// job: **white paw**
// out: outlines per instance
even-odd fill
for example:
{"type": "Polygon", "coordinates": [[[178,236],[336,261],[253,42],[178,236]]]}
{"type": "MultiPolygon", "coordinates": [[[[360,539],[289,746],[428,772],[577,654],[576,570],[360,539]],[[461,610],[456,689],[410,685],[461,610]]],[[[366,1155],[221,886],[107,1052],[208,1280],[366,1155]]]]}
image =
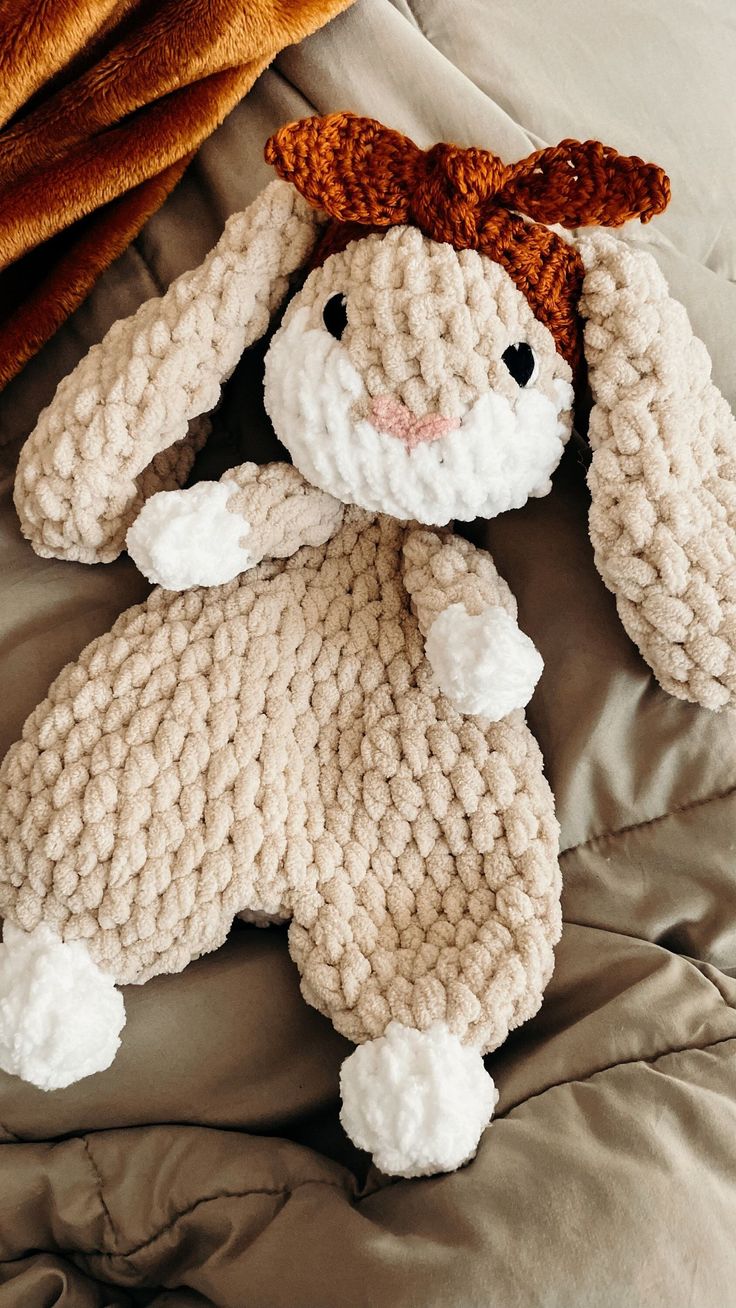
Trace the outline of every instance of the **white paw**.
{"type": "Polygon", "coordinates": [[[45,1090],[61,1089],[93,1073],[106,1069],[112,1063],[120,1043],[119,1035],[125,1023],[124,1001],[111,976],[103,972],[93,961],[82,941],[63,942],[44,922],[27,934],[6,920],[0,950],[0,1069],[45,1090]]]}
{"type": "Polygon", "coordinates": [[[187,490],[158,492],[147,501],[127,533],[126,548],[141,572],[152,582],[168,590],[185,590],[195,586],[215,586],[227,583],[252,566],[256,560],[239,542],[250,532],[249,524],[239,515],[228,510],[228,499],[238,488],[232,481],[200,482],[187,490]]]}
{"type": "Polygon", "coordinates": [[[462,713],[486,717],[497,722],[514,710],[527,706],[542,672],[544,662],[531,640],[521,631],[513,618],[499,607],[490,606],[477,616],[469,615],[462,604],[454,603],[440,613],[430,627],[425,644],[427,657],[442,692],[462,713]]]}
{"type": "Polygon", "coordinates": [[[393,1020],[382,1037],[359,1046],[343,1064],[340,1079],[342,1101],[341,1122],[352,1142],[371,1153],[377,1167],[386,1174],[410,1177],[453,1171],[474,1157],[482,1133],[491,1119],[498,1097],[493,1081],[487,1074],[478,1050],[464,1044],[441,1022],[420,1033],[393,1020]]]}

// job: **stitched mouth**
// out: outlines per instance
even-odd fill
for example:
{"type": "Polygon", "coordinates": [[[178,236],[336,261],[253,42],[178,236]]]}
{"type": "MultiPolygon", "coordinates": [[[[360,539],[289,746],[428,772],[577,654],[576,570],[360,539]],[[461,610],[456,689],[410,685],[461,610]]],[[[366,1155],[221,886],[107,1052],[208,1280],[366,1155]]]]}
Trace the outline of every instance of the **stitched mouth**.
{"type": "Polygon", "coordinates": [[[373,426],[381,433],[390,435],[400,440],[410,452],[421,444],[433,442],[444,437],[451,431],[458,430],[461,419],[445,417],[438,414],[427,414],[418,416],[401,401],[394,396],[382,395],[373,399],[368,416],[373,426]]]}

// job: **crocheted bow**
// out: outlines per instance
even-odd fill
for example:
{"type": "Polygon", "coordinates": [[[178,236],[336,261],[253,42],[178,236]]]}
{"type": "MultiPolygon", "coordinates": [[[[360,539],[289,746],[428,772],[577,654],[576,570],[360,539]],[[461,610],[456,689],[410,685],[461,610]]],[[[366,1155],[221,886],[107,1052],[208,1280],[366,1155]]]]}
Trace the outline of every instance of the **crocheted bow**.
{"type": "Polygon", "coordinates": [[[308,202],[338,221],[380,228],[398,224],[414,224],[430,238],[460,246],[477,246],[491,211],[501,209],[521,213],[536,222],[574,227],[593,224],[614,227],[638,216],[645,223],[665,209],[670,199],[670,182],[662,169],[635,156],[625,156],[593,139],[582,143],[571,139],[538,151],[513,164],[506,164],[490,151],[440,143],[425,152],[404,135],[375,121],[349,113],[302,119],[277,131],[266,144],[265,156],[283,178],[293,183],[308,202]]]}
{"type": "Polygon", "coordinates": [[[670,197],[670,182],[662,169],[635,156],[626,157],[596,141],[567,140],[508,165],[489,151],[440,143],[425,152],[407,137],[372,120],[348,113],[303,119],[278,130],[266,144],[265,159],[315,207],[324,210],[331,220],[312,255],[312,267],[343,249],[354,239],[396,225],[413,224],[432,240],[478,251],[502,265],[527,299],[536,317],[552,332],[558,349],[581,381],[583,372],[582,325],[578,310],[584,272],[577,250],[547,224],[618,226],[635,216],[646,222],[665,209],[670,197]]]}

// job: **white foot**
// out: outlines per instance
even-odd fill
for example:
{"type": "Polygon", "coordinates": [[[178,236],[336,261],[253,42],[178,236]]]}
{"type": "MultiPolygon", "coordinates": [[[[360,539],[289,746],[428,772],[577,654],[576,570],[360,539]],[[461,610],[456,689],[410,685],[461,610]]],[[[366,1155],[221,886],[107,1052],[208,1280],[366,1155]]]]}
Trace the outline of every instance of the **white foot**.
{"type": "Polygon", "coordinates": [[[157,492],[147,501],[127,533],[126,548],[139,569],[148,580],[168,590],[182,591],[195,586],[215,586],[227,583],[252,566],[256,560],[239,543],[251,530],[244,518],[228,509],[228,499],[238,489],[235,483],[226,480],[218,482],[201,482],[186,490],[157,492]]]}
{"type": "Polygon", "coordinates": [[[0,1069],[45,1090],[60,1089],[111,1065],[120,1044],[119,1034],[126,1022],[122,995],[116,990],[113,979],[94,963],[82,941],[63,942],[44,922],[28,934],[6,921],[0,951],[0,1069]]]}
{"type": "Polygon", "coordinates": [[[475,1154],[481,1134],[490,1121],[498,1098],[492,1079],[487,1075],[478,1049],[462,1044],[441,1022],[422,1033],[392,1021],[383,1037],[359,1046],[345,1062],[341,1069],[342,1125],[354,1143],[372,1154],[376,1165],[384,1174],[411,1177],[452,1171],[470,1160],[475,1154]]]}
{"type": "Polygon", "coordinates": [[[515,709],[522,708],[529,702],[543,669],[543,661],[531,640],[521,631],[513,618],[500,607],[490,606],[477,616],[469,615],[462,604],[454,603],[440,613],[428,631],[425,644],[427,657],[442,692],[462,713],[485,716],[492,721],[499,721],[515,709]]]}

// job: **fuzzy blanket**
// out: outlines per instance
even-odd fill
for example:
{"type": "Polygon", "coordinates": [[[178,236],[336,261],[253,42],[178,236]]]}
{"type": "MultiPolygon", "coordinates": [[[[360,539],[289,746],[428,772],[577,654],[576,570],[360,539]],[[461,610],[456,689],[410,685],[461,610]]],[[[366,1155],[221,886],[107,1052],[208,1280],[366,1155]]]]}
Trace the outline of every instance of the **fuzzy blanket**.
{"type": "Polygon", "coordinates": [[[300,40],[350,4],[348,0],[190,0],[43,0],[0,0],[0,367],[0,387],[12,378],[87,294],[100,272],[123,250],[174,187],[198,147],[250,88],[256,78],[284,46],[300,40]]]}

